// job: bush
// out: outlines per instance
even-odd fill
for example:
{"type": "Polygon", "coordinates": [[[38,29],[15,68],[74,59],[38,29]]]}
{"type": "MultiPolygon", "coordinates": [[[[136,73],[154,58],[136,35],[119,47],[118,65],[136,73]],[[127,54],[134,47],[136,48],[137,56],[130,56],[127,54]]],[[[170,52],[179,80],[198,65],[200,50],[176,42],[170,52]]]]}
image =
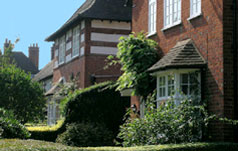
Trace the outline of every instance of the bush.
{"type": "Polygon", "coordinates": [[[68,103],[66,107],[66,118],[65,122],[66,124],[75,123],[83,123],[81,122],[88,123],[101,123],[105,125],[105,127],[109,129],[109,131],[112,131],[115,138],[119,131],[119,126],[124,123],[123,122],[123,117],[126,112],[126,108],[129,107],[130,103],[130,98],[128,97],[121,97],[119,92],[115,92],[116,86],[111,82],[106,82],[104,83],[98,84],[82,90],[76,91],[73,95],[68,98],[69,99],[68,103]]]}
{"type": "Polygon", "coordinates": [[[123,140],[123,146],[151,145],[172,143],[176,143],[195,142],[201,141],[204,134],[202,130],[208,125],[208,121],[213,117],[209,117],[206,110],[204,105],[200,105],[197,101],[186,98],[180,103],[181,104],[176,106],[173,100],[166,101],[164,104],[159,106],[158,109],[155,109],[153,104],[149,104],[146,110],[145,117],[140,119],[133,119],[135,120],[130,119],[123,125],[121,127],[118,137],[123,140]]]}
{"type": "Polygon", "coordinates": [[[20,138],[22,139],[27,138],[31,135],[30,134],[22,124],[17,121],[13,115],[13,113],[5,110],[4,109],[0,109],[0,138],[20,138]]]}
{"type": "Polygon", "coordinates": [[[103,124],[83,123],[73,123],[69,125],[68,125],[66,129],[68,129],[63,134],[59,135],[56,142],[61,143],[66,145],[75,146],[87,147],[88,146],[109,146],[113,144],[113,137],[112,132],[109,131],[103,124]]]}

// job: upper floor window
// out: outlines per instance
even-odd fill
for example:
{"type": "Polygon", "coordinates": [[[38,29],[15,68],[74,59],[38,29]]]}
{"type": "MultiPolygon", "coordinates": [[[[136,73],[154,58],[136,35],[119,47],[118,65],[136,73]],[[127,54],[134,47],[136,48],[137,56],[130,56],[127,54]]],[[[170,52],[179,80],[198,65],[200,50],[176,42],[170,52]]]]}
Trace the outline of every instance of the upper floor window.
{"type": "Polygon", "coordinates": [[[164,28],[167,28],[181,23],[181,0],[164,0],[164,28]]]}
{"type": "Polygon", "coordinates": [[[149,16],[148,29],[149,35],[156,33],[156,18],[157,14],[156,16],[157,12],[157,0],[149,0],[149,14],[148,12],[149,16]]]}
{"type": "Polygon", "coordinates": [[[60,38],[59,43],[59,64],[60,64],[64,63],[65,59],[65,36],[64,36],[60,38]]]}
{"type": "Polygon", "coordinates": [[[190,0],[190,18],[195,17],[201,14],[201,0],[190,0]]]}
{"type": "Polygon", "coordinates": [[[79,54],[80,40],[80,30],[79,26],[78,26],[74,28],[73,31],[73,44],[72,57],[80,55],[79,54]]]}

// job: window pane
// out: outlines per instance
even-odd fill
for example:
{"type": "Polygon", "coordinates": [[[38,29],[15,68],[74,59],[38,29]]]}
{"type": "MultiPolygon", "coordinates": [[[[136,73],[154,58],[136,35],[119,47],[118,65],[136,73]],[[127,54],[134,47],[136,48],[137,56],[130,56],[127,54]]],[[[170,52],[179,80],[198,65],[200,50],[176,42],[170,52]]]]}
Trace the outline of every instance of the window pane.
{"type": "Polygon", "coordinates": [[[186,95],[188,95],[188,85],[182,85],[181,88],[182,93],[186,95]]]}
{"type": "Polygon", "coordinates": [[[181,77],[181,83],[184,84],[188,84],[188,76],[189,78],[188,74],[182,74],[181,77]]]}

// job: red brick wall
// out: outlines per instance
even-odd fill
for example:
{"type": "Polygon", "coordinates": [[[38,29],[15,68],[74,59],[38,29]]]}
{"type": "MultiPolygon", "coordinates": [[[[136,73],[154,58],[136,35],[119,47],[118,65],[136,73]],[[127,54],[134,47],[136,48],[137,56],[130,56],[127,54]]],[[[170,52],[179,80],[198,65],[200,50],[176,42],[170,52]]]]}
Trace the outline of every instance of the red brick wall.
{"type": "MultiPolygon", "coordinates": [[[[164,27],[163,20],[163,15],[164,7],[163,0],[157,0],[157,34],[151,37],[150,37],[158,42],[159,48],[159,53],[161,57],[167,53],[177,42],[184,39],[191,38],[205,59],[208,63],[208,68],[205,74],[201,75],[205,78],[204,84],[204,88],[206,91],[204,95],[206,99],[209,99],[209,111],[217,114],[220,116],[224,116],[224,72],[223,65],[224,67],[223,50],[223,0],[202,0],[202,15],[194,19],[189,22],[188,19],[190,15],[190,0],[182,0],[182,24],[163,31],[160,30],[164,27]]],[[[135,8],[133,8],[132,31],[135,32],[144,31],[148,32],[148,0],[134,0],[135,8]]],[[[224,140],[223,125],[218,125],[220,124],[216,123],[211,130],[210,129],[213,140],[224,140]]]]}

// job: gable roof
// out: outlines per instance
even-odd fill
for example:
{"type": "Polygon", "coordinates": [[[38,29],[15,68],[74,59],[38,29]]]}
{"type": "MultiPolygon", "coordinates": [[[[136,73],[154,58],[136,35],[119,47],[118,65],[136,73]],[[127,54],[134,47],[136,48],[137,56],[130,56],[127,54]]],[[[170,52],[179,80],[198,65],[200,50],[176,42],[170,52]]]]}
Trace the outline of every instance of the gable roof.
{"type": "Polygon", "coordinates": [[[41,69],[39,73],[37,73],[33,79],[33,80],[38,81],[40,81],[50,77],[53,76],[53,70],[54,60],[53,60],[47,64],[43,69],[41,69]]]}
{"type": "Polygon", "coordinates": [[[23,70],[27,73],[30,72],[31,74],[35,74],[39,72],[39,70],[37,68],[31,61],[28,57],[27,58],[23,52],[14,52],[16,51],[12,52],[11,58],[13,61],[14,59],[17,67],[22,69],[23,70]]]}
{"type": "Polygon", "coordinates": [[[46,41],[53,41],[65,31],[69,29],[72,26],[76,24],[79,20],[86,19],[94,19],[107,20],[126,21],[131,21],[132,15],[132,8],[130,7],[126,7],[125,4],[126,1],[124,0],[86,0],[86,1],[72,16],[65,24],[54,33],[47,38],[46,37],[46,41]]]}
{"type": "Polygon", "coordinates": [[[206,62],[196,47],[191,39],[187,39],[179,42],[161,59],[155,64],[150,68],[148,70],[149,72],[153,72],[170,68],[170,69],[179,68],[200,68],[205,66],[206,64],[206,62]]]}

